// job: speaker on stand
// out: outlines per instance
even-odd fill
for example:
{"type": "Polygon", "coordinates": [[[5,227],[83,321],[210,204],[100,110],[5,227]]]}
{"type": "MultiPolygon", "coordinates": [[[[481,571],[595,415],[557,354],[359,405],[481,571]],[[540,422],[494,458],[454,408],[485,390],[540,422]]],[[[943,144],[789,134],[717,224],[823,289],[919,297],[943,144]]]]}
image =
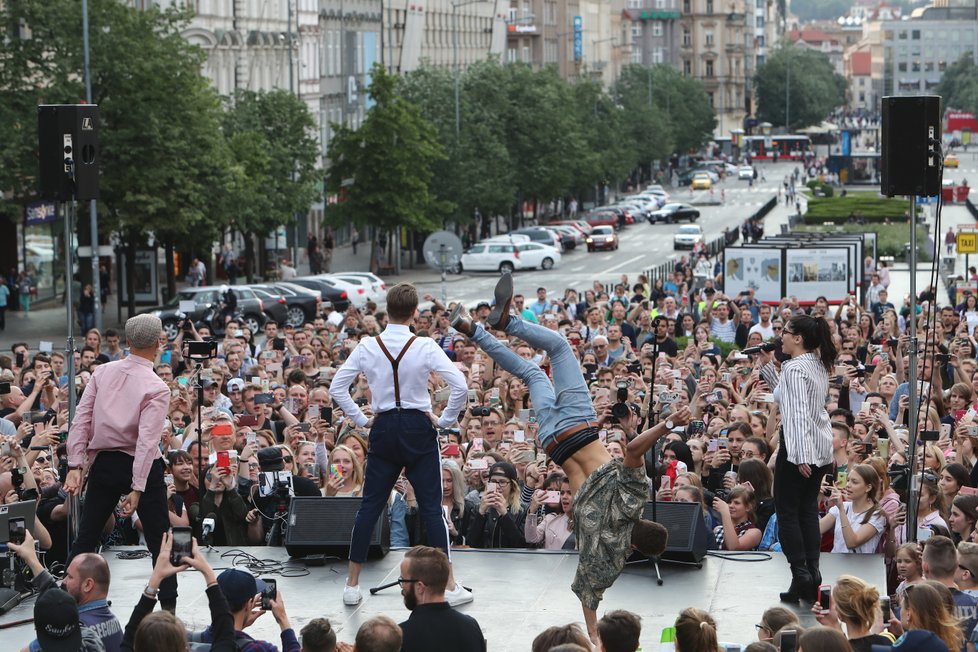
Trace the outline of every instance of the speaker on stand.
{"type": "Polygon", "coordinates": [[[628,563],[638,563],[651,562],[654,568],[658,585],[663,585],[663,581],[658,563],[665,562],[692,566],[702,569],[702,562],[713,545],[713,540],[705,522],[701,505],[696,503],[687,503],[667,501],[650,501],[645,507],[642,518],[656,522],[665,527],[668,533],[667,549],[658,557],[645,558],[635,553],[628,563]]]}
{"type": "MultiPolygon", "coordinates": [[[[287,529],[285,535],[284,546],[291,557],[304,557],[312,555],[327,555],[346,558],[349,552],[351,536],[356,516],[362,502],[360,497],[315,497],[293,497],[290,504],[287,529]]],[[[372,558],[383,558],[390,550],[390,525],[388,511],[385,507],[373,528],[368,555],[372,558]]]]}
{"type": "Polygon", "coordinates": [[[881,178],[881,191],[885,195],[935,196],[941,193],[941,170],[943,162],[941,152],[941,96],[889,96],[882,99],[881,178]]]}

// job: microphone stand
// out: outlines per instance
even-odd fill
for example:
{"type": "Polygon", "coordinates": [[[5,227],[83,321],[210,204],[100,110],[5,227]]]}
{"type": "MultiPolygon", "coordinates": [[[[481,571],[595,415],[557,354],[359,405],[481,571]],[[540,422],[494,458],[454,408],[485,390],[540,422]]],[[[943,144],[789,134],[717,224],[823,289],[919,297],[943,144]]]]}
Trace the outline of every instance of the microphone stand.
{"type": "MultiPolygon", "coordinates": [[[[197,393],[196,416],[196,439],[198,446],[198,453],[197,457],[198,465],[198,509],[197,526],[202,532],[202,523],[205,516],[200,513],[200,506],[205,493],[206,493],[205,478],[206,474],[203,465],[203,461],[202,452],[203,448],[202,435],[202,404],[204,400],[204,391],[202,380],[203,360],[193,360],[195,369],[192,379],[194,380],[197,393]]],[[[207,549],[212,549],[209,545],[207,549]]]]}

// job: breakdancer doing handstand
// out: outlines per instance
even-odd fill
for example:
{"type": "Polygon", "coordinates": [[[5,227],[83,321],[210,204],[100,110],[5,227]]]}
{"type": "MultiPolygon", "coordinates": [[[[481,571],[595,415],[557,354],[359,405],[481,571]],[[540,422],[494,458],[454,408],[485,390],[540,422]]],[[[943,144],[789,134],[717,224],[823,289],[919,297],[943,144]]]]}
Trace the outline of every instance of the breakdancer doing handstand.
{"type": "Polygon", "coordinates": [[[621,424],[633,438],[627,446],[624,460],[613,459],[599,439],[597,417],[578,362],[566,340],[559,333],[510,315],[513,296],[513,276],[504,273],[495,289],[495,305],[488,319],[489,326],[547,352],[553,376],[552,383],[538,365],[515,354],[471,318],[460,303],[452,312],[451,321],[454,328],[471,338],[502,368],[522,379],[527,385],[539,425],[538,443],[568,476],[574,497],[574,530],[580,553],[578,566],[572,589],[581,601],[589,635],[596,642],[596,611],[604,592],[619,576],[632,549],[649,556],[658,556],[665,549],[668,533],[662,525],[640,518],[649,497],[649,487],[646,480],[644,454],[675,426],[688,424],[691,414],[686,406],[666,420],[636,435],[637,418],[632,412],[621,424]]]}

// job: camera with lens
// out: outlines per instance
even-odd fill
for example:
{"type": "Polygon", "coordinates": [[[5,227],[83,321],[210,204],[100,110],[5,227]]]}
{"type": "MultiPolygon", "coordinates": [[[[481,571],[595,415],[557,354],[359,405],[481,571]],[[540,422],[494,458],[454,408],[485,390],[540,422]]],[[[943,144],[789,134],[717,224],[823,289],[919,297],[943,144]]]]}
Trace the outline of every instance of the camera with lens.
{"type": "Polygon", "coordinates": [[[206,340],[204,341],[192,341],[187,343],[188,348],[188,352],[187,356],[192,360],[199,361],[212,359],[217,357],[218,342],[214,340],[206,340]]]}
{"type": "Polygon", "coordinates": [[[491,408],[487,406],[474,406],[469,409],[470,416],[477,417],[484,417],[488,416],[491,412],[491,408]]]}

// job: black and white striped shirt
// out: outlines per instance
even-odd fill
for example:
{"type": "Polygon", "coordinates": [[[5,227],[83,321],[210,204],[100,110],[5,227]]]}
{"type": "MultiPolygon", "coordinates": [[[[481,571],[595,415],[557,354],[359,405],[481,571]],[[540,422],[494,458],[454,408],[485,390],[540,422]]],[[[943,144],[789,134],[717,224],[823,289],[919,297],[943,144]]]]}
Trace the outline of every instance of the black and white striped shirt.
{"type": "Polygon", "coordinates": [[[796,465],[805,463],[815,466],[829,465],[833,460],[832,430],[825,404],[828,391],[828,372],[815,353],[806,353],[782,363],[780,379],[772,363],[762,368],[761,375],[772,388],[782,416],[782,445],[786,447],[788,461],[796,465]]]}

